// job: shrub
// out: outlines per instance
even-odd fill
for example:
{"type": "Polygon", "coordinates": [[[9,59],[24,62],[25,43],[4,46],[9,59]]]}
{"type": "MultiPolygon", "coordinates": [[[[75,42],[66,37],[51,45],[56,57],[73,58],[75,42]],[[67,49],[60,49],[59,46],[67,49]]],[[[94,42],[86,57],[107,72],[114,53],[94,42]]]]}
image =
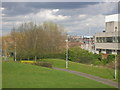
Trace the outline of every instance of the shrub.
{"type": "Polygon", "coordinates": [[[94,58],[98,59],[100,62],[102,59],[101,54],[96,54],[95,52],[94,57],[94,58]]]}
{"type": "Polygon", "coordinates": [[[108,62],[110,62],[114,60],[115,59],[115,55],[109,55],[107,59],[108,59],[108,62]]]}
{"type": "Polygon", "coordinates": [[[52,64],[48,62],[37,62],[33,64],[35,65],[45,67],[52,68],[52,64]]]}
{"type": "Polygon", "coordinates": [[[64,52],[59,52],[61,53],[53,53],[47,54],[40,56],[40,59],[51,58],[56,58],[65,59],[65,55],[64,52]]]}
{"type": "Polygon", "coordinates": [[[95,58],[94,54],[89,52],[86,50],[82,49],[79,47],[71,47],[73,48],[69,48],[69,53],[68,57],[69,55],[69,60],[72,61],[83,63],[90,64],[94,62],[95,58]]]}
{"type": "Polygon", "coordinates": [[[37,63],[34,61],[26,61],[24,60],[19,62],[29,64],[37,63]]]}
{"type": "Polygon", "coordinates": [[[97,60],[92,64],[97,65],[98,65],[102,64],[102,62],[98,60],[97,60]]]}

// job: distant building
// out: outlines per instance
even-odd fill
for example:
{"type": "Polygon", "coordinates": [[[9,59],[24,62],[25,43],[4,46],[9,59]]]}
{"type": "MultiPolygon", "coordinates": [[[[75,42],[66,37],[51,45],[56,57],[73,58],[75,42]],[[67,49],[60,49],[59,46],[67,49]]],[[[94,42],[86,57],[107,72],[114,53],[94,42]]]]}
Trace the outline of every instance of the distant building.
{"type": "Polygon", "coordinates": [[[88,36],[69,36],[68,41],[69,39],[69,47],[79,46],[80,47],[83,49],[88,50],[90,52],[94,53],[95,50],[94,37],[88,36]]]}
{"type": "Polygon", "coordinates": [[[81,42],[81,36],[69,36],[68,39],[69,43],[69,47],[79,46],[80,48],[81,44],[80,40],[81,42]]]}
{"type": "Polygon", "coordinates": [[[90,52],[94,53],[94,48],[95,50],[94,46],[95,48],[94,41],[94,37],[87,37],[83,36],[81,41],[82,45],[81,43],[81,48],[89,51],[90,52]]]}
{"type": "Polygon", "coordinates": [[[115,14],[113,15],[109,15],[105,17],[105,31],[104,31],[100,33],[96,33],[95,36],[95,51],[98,55],[100,53],[109,54],[118,54],[116,53],[120,52],[120,30],[119,25],[120,27],[120,20],[119,22],[118,17],[120,17],[120,14],[115,14]]]}
{"type": "Polygon", "coordinates": [[[68,40],[69,38],[69,41],[74,42],[79,42],[81,40],[81,36],[69,36],[68,40]]]}

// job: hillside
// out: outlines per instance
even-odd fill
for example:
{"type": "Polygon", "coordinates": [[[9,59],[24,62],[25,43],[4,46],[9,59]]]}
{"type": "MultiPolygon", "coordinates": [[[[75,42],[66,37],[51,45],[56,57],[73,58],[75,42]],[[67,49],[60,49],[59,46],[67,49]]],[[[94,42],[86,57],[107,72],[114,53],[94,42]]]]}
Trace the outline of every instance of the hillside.
{"type": "Polygon", "coordinates": [[[42,67],[28,64],[17,63],[13,62],[3,62],[3,88],[111,88],[111,86],[105,85],[101,83],[82,77],[69,73],[61,71],[54,70],[49,68],[42,67]]]}

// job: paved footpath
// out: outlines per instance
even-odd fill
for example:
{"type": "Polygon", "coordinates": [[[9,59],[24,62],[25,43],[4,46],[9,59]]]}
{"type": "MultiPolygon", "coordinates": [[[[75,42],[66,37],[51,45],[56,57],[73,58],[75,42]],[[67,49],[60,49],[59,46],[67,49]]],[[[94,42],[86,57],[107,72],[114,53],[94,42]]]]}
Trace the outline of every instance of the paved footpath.
{"type": "Polygon", "coordinates": [[[118,85],[118,82],[113,81],[106,79],[105,79],[95,76],[88,74],[80,72],[69,70],[68,69],[56,68],[55,67],[52,69],[59,70],[72,73],[77,75],[82,76],[87,78],[92,79],[99,82],[112,86],[118,88],[119,87],[120,89],[120,82],[118,85]]]}

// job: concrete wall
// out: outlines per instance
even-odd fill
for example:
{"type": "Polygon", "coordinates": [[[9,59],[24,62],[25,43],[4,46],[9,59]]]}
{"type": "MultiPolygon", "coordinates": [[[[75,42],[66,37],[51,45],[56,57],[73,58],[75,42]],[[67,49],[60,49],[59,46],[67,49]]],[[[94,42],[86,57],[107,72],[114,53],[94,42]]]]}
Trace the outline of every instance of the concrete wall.
{"type": "Polygon", "coordinates": [[[106,22],[105,29],[106,32],[109,32],[120,31],[118,28],[119,25],[120,27],[120,22],[114,21],[110,22],[106,22]]]}
{"type": "Polygon", "coordinates": [[[119,16],[120,18],[120,14],[114,14],[112,15],[107,15],[105,18],[105,22],[118,21],[120,21],[119,16]]]}
{"type": "Polygon", "coordinates": [[[120,50],[120,43],[96,43],[95,46],[96,49],[107,49],[120,50]]]}
{"type": "MultiPolygon", "coordinates": [[[[110,15],[105,17],[105,32],[97,33],[95,35],[95,50],[98,49],[105,49],[116,50],[120,50],[120,43],[97,43],[96,41],[96,37],[116,37],[120,36],[120,20],[118,20],[118,16],[120,16],[120,13],[119,15],[117,14],[113,15],[110,15]]],[[[116,54],[116,52],[112,51],[112,54],[116,54]]],[[[102,53],[106,53],[106,51],[102,51],[102,53]]],[[[96,51],[96,53],[99,53],[99,51],[96,51]]]]}
{"type": "Polygon", "coordinates": [[[117,54],[117,52],[112,52],[112,54],[117,54]]]}
{"type": "Polygon", "coordinates": [[[105,31],[108,32],[113,32],[114,30],[114,22],[107,22],[105,23],[106,27],[105,25],[105,31]]]}
{"type": "Polygon", "coordinates": [[[109,37],[120,36],[120,34],[119,36],[120,31],[116,32],[105,32],[97,33],[95,34],[95,38],[98,37],[109,37]]]}

